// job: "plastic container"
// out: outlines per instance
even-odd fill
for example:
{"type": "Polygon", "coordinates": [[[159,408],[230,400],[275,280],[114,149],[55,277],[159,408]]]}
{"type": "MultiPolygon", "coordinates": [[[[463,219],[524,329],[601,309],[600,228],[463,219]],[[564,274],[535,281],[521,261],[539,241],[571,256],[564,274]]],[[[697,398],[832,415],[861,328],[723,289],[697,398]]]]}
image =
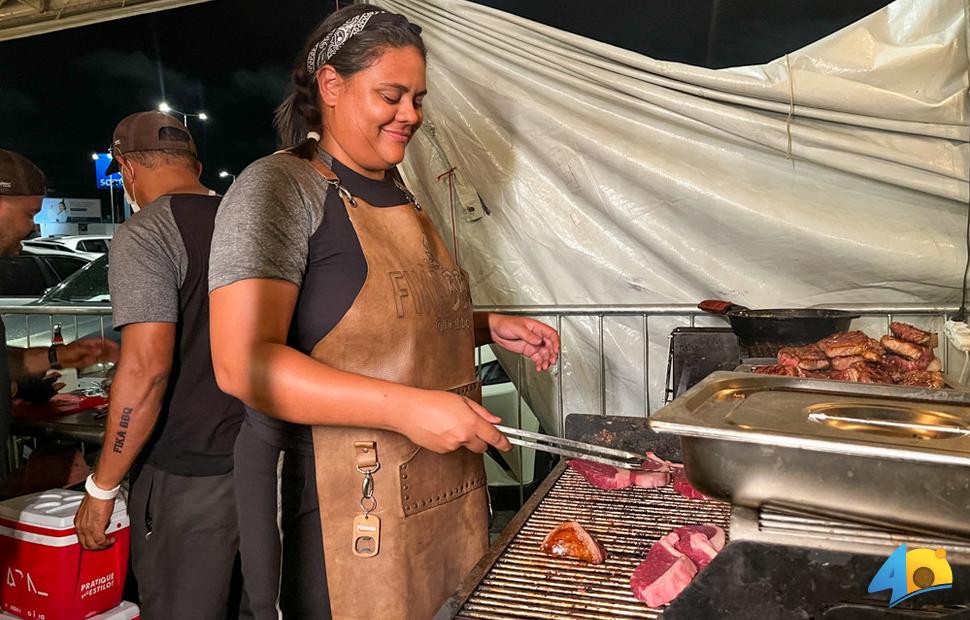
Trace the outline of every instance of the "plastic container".
{"type": "Polygon", "coordinates": [[[129,521],[123,497],[118,496],[108,531],[116,540],[114,546],[102,551],[81,550],[72,521],[84,494],[76,491],[53,489],[0,502],[0,577],[4,580],[0,592],[0,605],[3,611],[16,617],[34,620],[81,620],[117,608],[120,604],[127,571],[129,548],[129,521]]]}
{"type": "MultiPolygon", "coordinates": [[[[123,601],[120,605],[101,614],[89,617],[85,620],[140,620],[140,610],[134,603],[127,601],[123,601]]],[[[22,620],[17,616],[11,615],[7,613],[0,613],[0,620],[22,620]]]]}

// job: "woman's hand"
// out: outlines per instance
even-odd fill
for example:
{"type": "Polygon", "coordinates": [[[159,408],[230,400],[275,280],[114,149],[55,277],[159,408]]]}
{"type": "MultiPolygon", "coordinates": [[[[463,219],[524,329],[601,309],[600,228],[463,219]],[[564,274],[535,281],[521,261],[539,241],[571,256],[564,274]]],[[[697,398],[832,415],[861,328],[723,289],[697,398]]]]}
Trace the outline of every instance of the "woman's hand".
{"type": "Polygon", "coordinates": [[[529,318],[491,313],[487,319],[492,341],[510,352],[517,353],[529,358],[535,364],[537,372],[546,370],[557,362],[560,349],[559,335],[555,329],[539,321],[529,318]]]}
{"type": "Polygon", "coordinates": [[[483,407],[470,399],[445,391],[424,390],[420,397],[415,400],[398,423],[398,430],[417,445],[442,454],[454,451],[463,447],[474,452],[483,454],[490,444],[503,451],[508,451],[512,448],[508,440],[494,425],[500,423],[501,419],[491,414],[483,407]]]}

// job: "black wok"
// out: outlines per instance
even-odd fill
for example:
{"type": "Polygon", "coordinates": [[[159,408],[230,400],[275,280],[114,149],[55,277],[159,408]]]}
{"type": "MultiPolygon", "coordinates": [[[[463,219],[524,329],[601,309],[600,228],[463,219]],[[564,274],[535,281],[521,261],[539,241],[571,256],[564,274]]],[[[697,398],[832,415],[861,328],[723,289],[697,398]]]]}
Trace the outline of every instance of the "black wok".
{"type": "Polygon", "coordinates": [[[861,316],[851,312],[828,309],[780,309],[752,310],[729,301],[715,300],[704,300],[697,307],[706,312],[725,316],[730,322],[733,331],[744,343],[759,342],[798,345],[812,343],[834,333],[848,330],[852,320],[861,316]]]}

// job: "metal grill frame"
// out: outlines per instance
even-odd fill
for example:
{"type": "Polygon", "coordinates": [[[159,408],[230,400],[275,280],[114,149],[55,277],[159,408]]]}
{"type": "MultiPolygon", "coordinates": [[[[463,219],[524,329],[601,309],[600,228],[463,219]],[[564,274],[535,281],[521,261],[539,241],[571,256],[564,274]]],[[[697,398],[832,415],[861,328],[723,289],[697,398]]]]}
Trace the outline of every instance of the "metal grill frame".
{"type": "Polygon", "coordinates": [[[661,611],[636,600],[629,588],[630,576],[655,541],[673,528],[686,524],[717,523],[729,534],[731,506],[719,501],[690,500],[677,494],[670,485],[659,489],[631,489],[604,491],[592,487],[564,463],[559,463],[492,545],[489,552],[467,576],[457,591],[435,616],[435,620],[458,619],[537,618],[604,620],[610,618],[650,619],[658,617],[661,611]],[[607,563],[598,566],[547,556],[538,550],[541,539],[558,524],[568,520],[577,520],[608,549],[607,563]]]}

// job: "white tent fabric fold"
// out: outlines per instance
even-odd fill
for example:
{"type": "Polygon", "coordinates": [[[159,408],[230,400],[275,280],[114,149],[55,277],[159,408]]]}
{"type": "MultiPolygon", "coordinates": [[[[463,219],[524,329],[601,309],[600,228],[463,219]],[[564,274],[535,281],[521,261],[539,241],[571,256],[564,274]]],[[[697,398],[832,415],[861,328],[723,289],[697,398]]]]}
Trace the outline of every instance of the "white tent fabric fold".
{"type": "MultiPolygon", "coordinates": [[[[422,26],[429,51],[426,122],[409,149],[403,172],[448,236],[455,232],[460,262],[470,273],[476,304],[545,304],[692,303],[707,297],[729,298],[750,306],[772,307],[838,303],[952,302],[957,301],[966,253],[963,238],[970,195],[970,118],[966,0],[899,0],[845,29],[765,65],[715,70],[652,59],[462,0],[378,0],[422,26]]],[[[610,411],[642,416],[640,330],[616,320],[608,327],[610,411]]],[[[567,369],[576,409],[592,408],[598,386],[597,359],[567,369]]],[[[665,364],[666,324],[651,326],[651,403],[657,403],[665,364]]],[[[584,348],[591,337],[591,326],[575,325],[572,345],[584,348]]]]}

